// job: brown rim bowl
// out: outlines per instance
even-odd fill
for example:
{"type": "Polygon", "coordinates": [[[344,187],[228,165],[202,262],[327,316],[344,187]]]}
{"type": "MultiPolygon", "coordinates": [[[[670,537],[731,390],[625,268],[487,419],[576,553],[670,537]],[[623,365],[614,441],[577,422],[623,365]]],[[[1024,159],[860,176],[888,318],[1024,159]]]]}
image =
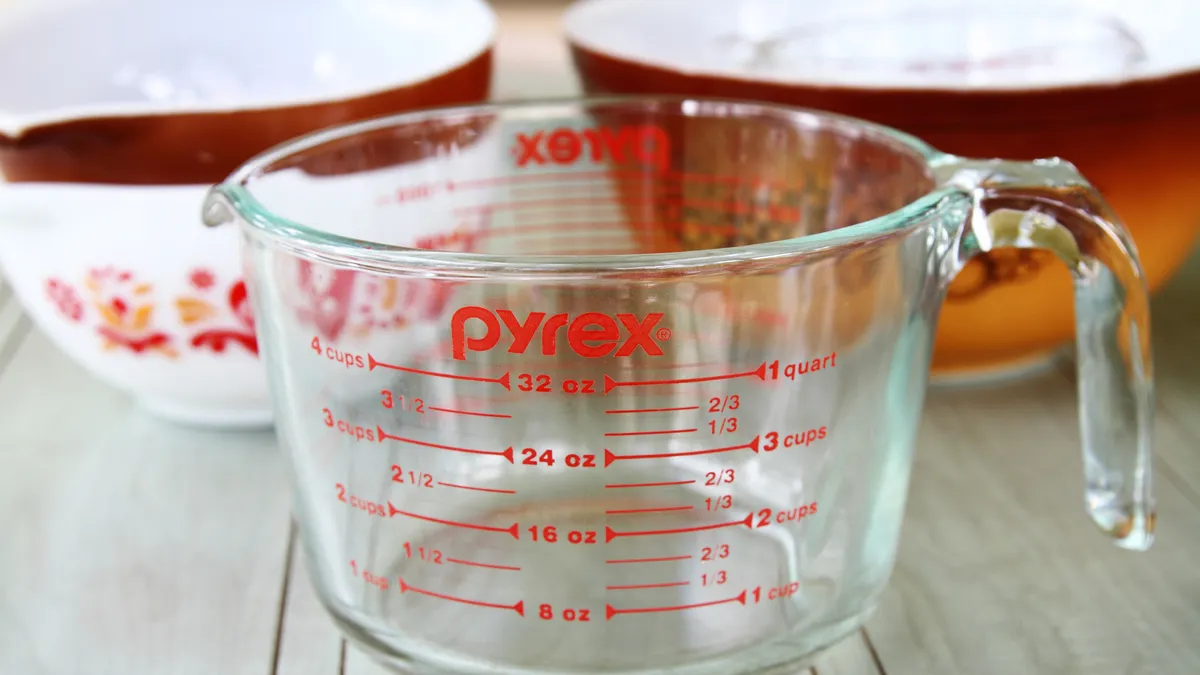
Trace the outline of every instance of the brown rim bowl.
{"type": "MultiPolygon", "coordinates": [[[[565,36],[584,89],[590,94],[666,94],[759,100],[827,110],[882,123],[912,133],[943,151],[967,156],[1027,159],[1056,156],[1072,161],[1101,191],[1132,232],[1152,291],[1164,285],[1190,254],[1200,228],[1200,176],[1193,159],[1200,151],[1200,47],[1191,28],[1200,18],[1200,5],[1168,0],[1137,4],[1112,1],[1016,0],[998,8],[955,0],[906,0],[882,8],[869,0],[829,3],[746,0],[577,0],[564,15],[565,36]]],[[[1041,253],[1000,251],[974,259],[951,285],[940,320],[934,356],[934,376],[979,378],[1044,362],[1072,340],[1071,281],[1063,267],[1041,253]]],[[[715,166],[689,166],[682,170],[716,170],[715,166]]]]}
{"type": "MultiPolygon", "coordinates": [[[[279,143],[333,125],[420,108],[483,102],[490,94],[496,17],[485,0],[389,0],[254,2],[231,0],[57,0],[18,4],[0,14],[0,266],[24,308],[51,341],[98,378],[131,394],[142,407],[172,421],[218,427],[257,427],[271,424],[272,408],[241,263],[237,228],[204,229],[200,213],[206,190],[255,155],[279,143]]],[[[310,173],[338,172],[340,162],[362,169],[408,161],[403,153],[397,156],[325,157],[320,165],[299,168],[310,173]]]]}

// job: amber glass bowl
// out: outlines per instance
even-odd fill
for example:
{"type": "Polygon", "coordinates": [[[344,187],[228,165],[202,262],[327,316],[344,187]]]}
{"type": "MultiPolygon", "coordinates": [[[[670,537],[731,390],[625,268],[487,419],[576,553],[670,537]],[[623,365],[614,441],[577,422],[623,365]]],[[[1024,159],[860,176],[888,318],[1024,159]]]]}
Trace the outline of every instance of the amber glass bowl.
{"type": "MultiPolygon", "coordinates": [[[[867,0],[827,3],[744,0],[579,0],[566,13],[564,25],[575,66],[587,93],[672,94],[752,99],[830,110],[903,129],[946,151],[967,156],[1030,159],[1057,156],[1071,161],[1098,187],[1131,229],[1152,290],[1163,286],[1187,258],[1200,231],[1200,75],[1200,45],[1190,27],[1200,21],[1200,4],[1161,0],[1139,3],[1015,0],[1000,8],[954,0],[902,0],[881,13],[867,0]]],[[[1067,271],[1039,252],[1005,251],[975,258],[953,283],[941,315],[934,353],[934,376],[975,378],[1018,371],[1046,361],[1072,341],[1071,283],[1067,271]]]]}

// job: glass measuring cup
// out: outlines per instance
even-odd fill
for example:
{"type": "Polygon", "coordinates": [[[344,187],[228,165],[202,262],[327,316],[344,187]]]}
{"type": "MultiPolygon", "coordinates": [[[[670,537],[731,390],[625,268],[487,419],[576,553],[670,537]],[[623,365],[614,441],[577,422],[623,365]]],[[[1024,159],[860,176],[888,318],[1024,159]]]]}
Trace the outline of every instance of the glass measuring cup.
{"type": "Polygon", "coordinates": [[[1054,251],[1075,276],[1086,511],[1119,546],[1142,551],[1151,545],[1155,519],[1151,483],[1152,379],[1147,295],[1134,247],[1096,192],[1064,161],[1019,163],[948,156],[889,128],[819,112],[739,102],[662,98],[502,104],[410,114],[328,130],[254,159],[209,195],[206,223],[240,222],[248,277],[277,412],[278,432],[293,473],[297,523],[317,592],[342,629],[381,660],[413,673],[675,673],[692,675],[782,672],[857,629],[873,610],[894,563],[938,310],[948,283],[973,255],[1012,247],[1054,251]]]}

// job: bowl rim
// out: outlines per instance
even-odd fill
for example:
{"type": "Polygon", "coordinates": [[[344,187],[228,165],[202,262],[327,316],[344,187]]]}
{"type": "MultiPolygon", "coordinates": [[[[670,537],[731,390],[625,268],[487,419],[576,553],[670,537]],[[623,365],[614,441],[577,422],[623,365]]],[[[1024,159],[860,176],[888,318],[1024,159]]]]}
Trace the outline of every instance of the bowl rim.
{"type": "Polygon", "coordinates": [[[498,278],[566,279],[644,273],[667,275],[727,274],[740,265],[766,264],[852,247],[885,238],[902,235],[945,210],[949,198],[965,196],[960,187],[937,179],[938,167],[954,157],[899,129],[851,116],[800,106],[713,96],[675,96],[597,95],[484,102],[411,111],[323,129],[276,146],[255,156],[210,191],[203,207],[203,219],[208,228],[236,223],[250,236],[298,256],[366,270],[412,270],[440,278],[474,278],[483,272],[498,278]],[[921,162],[932,185],[921,195],[890,212],[840,228],[767,242],[682,252],[586,255],[494,254],[421,249],[379,243],[337,234],[281,216],[259,200],[252,183],[272,166],[325,144],[403,124],[509,112],[534,111],[563,115],[578,114],[605,105],[672,106],[725,106],[727,110],[786,118],[803,129],[825,125],[872,137],[921,162]]]}
{"type": "MultiPolygon", "coordinates": [[[[26,112],[14,113],[0,106],[0,137],[16,140],[39,129],[62,124],[100,120],[147,120],[168,117],[210,117],[247,113],[268,114],[336,105],[420,87],[464,69],[493,53],[498,40],[498,18],[495,10],[487,0],[455,0],[455,5],[470,6],[487,28],[486,36],[476,47],[438,68],[406,80],[381,77],[375,83],[351,88],[340,88],[318,95],[288,94],[280,96],[256,97],[248,101],[207,102],[160,105],[142,101],[124,100],[107,103],[73,103],[26,112]]],[[[61,15],[76,7],[94,5],[97,0],[57,0],[55,4],[36,2],[10,7],[0,21],[0,25],[10,30],[22,22],[61,15]]]]}
{"type": "MultiPolygon", "coordinates": [[[[876,82],[859,84],[837,79],[765,78],[746,73],[729,72],[702,67],[690,68],[680,62],[673,62],[668,58],[648,58],[625,51],[606,48],[597,41],[588,39],[580,28],[581,16],[594,9],[626,0],[573,0],[560,17],[560,27],[568,47],[598,57],[642,68],[694,79],[698,78],[782,90],[819,90],[833,92],[884,94],[891,92],[987,95],[1009,95],[1066,93],[1139,85],[1170,80],[1200,73],[1200,48],[1197,49],[1196,64],[1185,67],[1161,68],[1144,72],[1118,73],[1108,76],[1031,85],[1016,81],[967,86],[936,82],[887,84],[876,82]]],[[[1106,16],[1103,12],[1087,8],[1092,19],[1106,16]]],[[[732,4],[741,0],[726,0],[732,4]]]]}

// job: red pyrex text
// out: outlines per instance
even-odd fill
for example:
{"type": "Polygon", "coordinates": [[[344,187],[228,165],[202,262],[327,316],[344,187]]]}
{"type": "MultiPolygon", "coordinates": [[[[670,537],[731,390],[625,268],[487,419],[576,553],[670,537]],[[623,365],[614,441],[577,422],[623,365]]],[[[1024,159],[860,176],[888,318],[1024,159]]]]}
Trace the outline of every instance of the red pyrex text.
{"type": "Polygon", "coordinates": [[[524,354],[540,330],[540,353],[548,356],[557,354],[559,330],[566,326],[566,344],[575,354],[587,358],[601,358],[611,354],[618,357],[627,357],[639,349],[651,356],[662,356],[664,351],[655,339],[666,339],[670,334],[667,329],[654,330],[663,317],[663,313],[651,313],[640,319],[633,314],[619,313],[614,316],[596,312],[587,312],[572,318],[567,313],[548,316],[545,312],[533,312],[520,321],[512,311],[502,309],[493,311],[479,306],[465,306],[455,312],[451,320],[452,355],[455,360],[466,360],[466,351],[485,352],[494,349],[501,342],[501,323],[511,338],[507,353],[524,354]],[[481,337],[467,337],[467,326],[472,320],[481,324],[485,331],[481,337]]]}
{"type": "Polygon", "coordinates": [[[610,158],[615,163],[634,161],[653,166],[660,171],[667,171],[670,163],[670,138],[662,128],[652,125],[635,125],[614,129],[602,127],[578,130],[566,128],[517,134],[512,152],[516,160],[516,167],[523,168],[529,165],[544,165],[550,162],[560,165],[572,165],[586,157],[596,164],[610,158]]]}

